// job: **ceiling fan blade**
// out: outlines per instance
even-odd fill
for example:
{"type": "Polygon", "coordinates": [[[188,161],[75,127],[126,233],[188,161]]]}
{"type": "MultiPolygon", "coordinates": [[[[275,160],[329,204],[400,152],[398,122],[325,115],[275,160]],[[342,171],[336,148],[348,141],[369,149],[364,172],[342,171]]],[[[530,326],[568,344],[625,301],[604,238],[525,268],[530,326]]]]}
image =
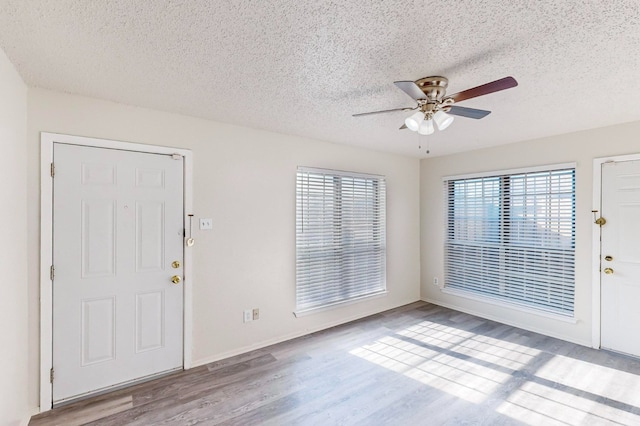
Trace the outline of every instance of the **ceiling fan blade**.
{"type": "Polygon", "coordinates": [[[501,79],[454,94],[450,96],[455,102],[460,102],[472,98],[492,93],[514,87],[518,85],[517,81],[512,77],[509,76],[501,79]]]}
{"type": "Polygon", "coordinates": [[[480,119],[483,118],[491,113],[491,111],[464,107],[456,106],[454,104],[448,112],[448,113],[453,115],[476,119],[480,119]]]}
{"type": "Polygon", "coordinates": [[[404,124],[398,129],[400,130],[407,129],[407,128],[406,124],[404,124]]]}
{"type": "Polygon", "coordinates": [[[411,81],[397,81],[393,83],[408,95],[415,100],[422,99],[427,99],[425,94],[415,82],[411,81]]]}
{"type": "Polygon", "coordinates": [[[385,110],[376,111],[363,113],[354,114],[351,116],[356,117],[370,115],[397,111],[413,110],[417,108],[418,107],[403,107],[405,108],[400,108],[385,110]]]}

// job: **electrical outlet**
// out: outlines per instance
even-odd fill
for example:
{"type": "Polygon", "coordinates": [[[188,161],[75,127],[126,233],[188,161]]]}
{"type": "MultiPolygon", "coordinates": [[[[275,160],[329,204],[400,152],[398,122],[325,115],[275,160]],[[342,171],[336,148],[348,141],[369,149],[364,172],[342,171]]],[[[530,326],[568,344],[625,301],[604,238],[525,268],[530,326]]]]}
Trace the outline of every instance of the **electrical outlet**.
{"type": "Polygon", "coordinates": [[[212,218],[200,218],[200,230],[209,230],[213,228],[212,218]]]}
{"type": "Polygon", "coordinates": [[[438,277],[434,277],[433,280],[433,285],[438,286],[439,286],[439,281],[438,277]]]}
{"type": "Polygon", "coordinates": [[[259,319],[259,310],[258,308],[254,308],[252,312],[253,318],[252,318],[254,321],[259,319]]]}
{"type": "Polygon", "coordinates": [[[244,310],[243,313],[243,321],[244,323],[251,322],[253,319],[253,314],[252,310],[244,310]]]}

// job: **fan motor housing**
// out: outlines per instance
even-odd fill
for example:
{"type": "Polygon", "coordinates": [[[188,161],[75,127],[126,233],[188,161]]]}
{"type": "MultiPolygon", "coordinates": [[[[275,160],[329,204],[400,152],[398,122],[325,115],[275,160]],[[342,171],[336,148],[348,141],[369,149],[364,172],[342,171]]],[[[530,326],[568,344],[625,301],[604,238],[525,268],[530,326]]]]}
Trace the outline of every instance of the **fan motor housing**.
{"type": "Polygon", "coordinates": [[[438,101],[442,99],[446,93],[446,89],[448,85],[448,79],[444,77],[440,76],[432,76],[430,77],[425,77],[415,81],[415,83],[424,93],[428,100],[433,101],[438,101]]]}

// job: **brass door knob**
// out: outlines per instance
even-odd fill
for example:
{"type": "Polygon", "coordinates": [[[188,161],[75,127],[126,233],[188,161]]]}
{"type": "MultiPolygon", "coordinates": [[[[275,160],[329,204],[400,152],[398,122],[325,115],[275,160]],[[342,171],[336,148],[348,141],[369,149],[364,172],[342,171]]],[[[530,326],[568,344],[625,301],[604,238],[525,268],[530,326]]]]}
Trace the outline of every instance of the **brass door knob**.
{"type": "Polygon", "coordinates": [[[177,275],[174,275],[171,279],[171,281],[175,284],[179,284],[181,281],[181,277],[177,275]]]}
{"type": "Polygon", "coordinates": [[[609,275],[614,273],[614,270],[611,268],[605,268],[604,271],[605,274],[609,275]]]}

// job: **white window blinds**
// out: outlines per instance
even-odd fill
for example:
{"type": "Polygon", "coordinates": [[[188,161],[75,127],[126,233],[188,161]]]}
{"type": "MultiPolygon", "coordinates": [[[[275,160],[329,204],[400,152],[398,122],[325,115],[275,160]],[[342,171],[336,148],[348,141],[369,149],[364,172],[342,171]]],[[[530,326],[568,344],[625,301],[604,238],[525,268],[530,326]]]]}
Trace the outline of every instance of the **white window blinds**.
{"type": "Polygon", "coordinates": [[[571,169],[526,172],[494,176],[445,180],[447,207],[445,250],[445,287],[472,293],[562,315],[572,316],[574,311],[575,217],[575,170],[571,169]]]}
{"type": "Polygon", "coordinates": [[[383,177],[317,169],[299,168],[297,174],[296,231],[296,311],[301,312],[386,292],[385,191],[385,181],[383,177]]]}

